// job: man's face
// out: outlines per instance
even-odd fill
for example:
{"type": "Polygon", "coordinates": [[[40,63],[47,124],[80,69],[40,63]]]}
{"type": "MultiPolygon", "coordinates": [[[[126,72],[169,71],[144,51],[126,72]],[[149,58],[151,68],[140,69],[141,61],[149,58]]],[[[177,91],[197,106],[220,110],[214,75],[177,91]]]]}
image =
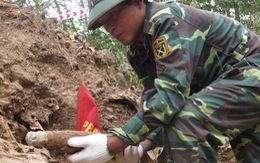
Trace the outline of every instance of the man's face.
{"type": "Polygon", "coordinates": [[[144,35],[143,31],[142,33],[143,24],[145,16],[145,11],[146,7],[143,1],[137,2],[135,1],[130,4],[124,2],[116,6],[109,11],[98,20],[105,28],[110,34],[125,45],[128,45],[137,40],[143,41],[144,35]]]}

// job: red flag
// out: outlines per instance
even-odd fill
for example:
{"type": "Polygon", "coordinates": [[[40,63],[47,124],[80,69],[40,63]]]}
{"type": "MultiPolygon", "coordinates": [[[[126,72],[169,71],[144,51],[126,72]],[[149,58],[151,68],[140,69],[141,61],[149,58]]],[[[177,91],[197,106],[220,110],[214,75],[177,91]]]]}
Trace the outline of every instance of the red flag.
{"type": "Polygon", "coordinates": [[[76,129],[80,131],[83,131],[96,133],[101,132],[100,122],[99,119],[97,107],[95,102],[90,92],[89,92],[80,82],[78,91],[77,110],[77,118],[76,129]]]}

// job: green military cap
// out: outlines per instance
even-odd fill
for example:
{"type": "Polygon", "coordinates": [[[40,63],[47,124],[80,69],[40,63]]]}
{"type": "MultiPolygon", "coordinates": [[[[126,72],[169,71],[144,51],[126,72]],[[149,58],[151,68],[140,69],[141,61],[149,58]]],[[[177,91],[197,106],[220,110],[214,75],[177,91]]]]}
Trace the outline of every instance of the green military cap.
{"type": "Polygon", "coordinates": [[[96,21],[101,17],[107,12],[114,7],[125,0],[88,0],[88,6],[90,10],[89,14],[88,27],[89,30],[93,30],[101,26],[101,24],[96,21]]]}

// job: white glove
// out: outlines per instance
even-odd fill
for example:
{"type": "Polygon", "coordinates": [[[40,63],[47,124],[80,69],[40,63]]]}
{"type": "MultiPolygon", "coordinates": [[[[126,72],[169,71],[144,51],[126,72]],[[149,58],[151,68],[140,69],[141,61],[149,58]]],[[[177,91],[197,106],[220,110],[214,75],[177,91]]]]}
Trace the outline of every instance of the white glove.
{"type": "Polygon", "coordinates": [[[143,155],[143,148],[140,144],[138,147],[134,146],[128,146],[124,151],[124,153],[125,163],[135,163],[139,162],[143,155]]]}
{"type": "Polygon", "coordinates": [[[113,157],[109,155],[107,151],[107,135],[105,134],[94,134],[92,135],[80,137],[74,137],[69,139],[67,143],[72,147],[81,147],[85,148],[79,152],[69,156],[68,157],[67,159],[74,163],[104,163],[108,161],[113,157]]]}

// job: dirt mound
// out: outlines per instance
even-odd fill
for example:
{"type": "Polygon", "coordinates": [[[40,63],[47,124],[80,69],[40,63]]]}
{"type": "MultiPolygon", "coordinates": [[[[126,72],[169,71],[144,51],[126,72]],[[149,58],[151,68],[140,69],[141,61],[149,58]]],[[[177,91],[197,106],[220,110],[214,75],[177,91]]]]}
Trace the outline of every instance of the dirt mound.
{"type": "Polygon", "coordinates": [[[109,128],[122,126],[136,111],[138,97],[132,93],[131,88],[127,86],[129,80],[117,69],[113,65],[116,61],[113,54],[105,50],[99,50],[92,47],[86,42],[82,36],[74,33],[62,31],[56,28],[56,23],[55,19],[45,18],[45,13],[31,8],[21,8],[15,4],[0,1],[0,108],[0,160],[6,162],[13,160],[20,161],[32,160],[35,162],[64,162],[64,156],[54,151],[49,152],[45,149],[39,149],[26,145],[24,138],[28,131],[35,130],[75,130],[78,86],[80,82],[90,91],[97,104],[101,126],[104,132],[109,128]]]}

